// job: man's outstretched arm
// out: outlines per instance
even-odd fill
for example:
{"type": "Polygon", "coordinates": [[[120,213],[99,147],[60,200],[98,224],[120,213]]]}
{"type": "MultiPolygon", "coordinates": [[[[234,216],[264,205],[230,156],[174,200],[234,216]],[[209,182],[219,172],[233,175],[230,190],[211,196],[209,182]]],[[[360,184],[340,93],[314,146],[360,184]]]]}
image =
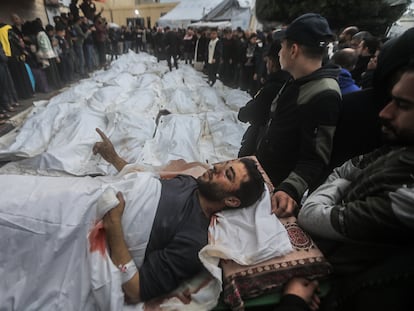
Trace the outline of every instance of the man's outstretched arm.
{"type": "Polygon", "coordinates": [[[106,235],[107,242],[110,250],[110,256],[113,262],[120,270],[122,274],[122,280],[123,284],[122,287],[125,294],[125,299],[127,303],[137,303],[141,301],[140,292],[139,273],[128,250],[124,237],[122,225],[122,216],[125,206],[125,202],[122,193],[118,191],[117,196],[120,203],[117,206],[106,213],[103,219],[103,223],[106,235]]]}
{"type": "Polygon", "coordinates": [[[100,154],[106,161],[114,166],[118,171],[122,170],[124,166],[128,164],[128,162],[121,158],[117,153],[112,143],[106,135],[98,128],[96,128],[97,133],[101,136],[102,140],[102,142],[96,142],[93,147],[93,152],[96,156],[96,154],[100,154]]]}

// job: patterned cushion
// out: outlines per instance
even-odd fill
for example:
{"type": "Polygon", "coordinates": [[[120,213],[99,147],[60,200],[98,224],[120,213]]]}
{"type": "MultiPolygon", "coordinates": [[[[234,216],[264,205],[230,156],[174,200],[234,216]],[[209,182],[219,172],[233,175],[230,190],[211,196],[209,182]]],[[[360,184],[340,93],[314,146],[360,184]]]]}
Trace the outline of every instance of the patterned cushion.
{"type": "Polygon", "coordinates": [[[221,264],[223,271],[223,296],[224,302],[228,304],[232,310],[244,310],[244,299],[256,297],[266,293],[278,291],[287,281],[296,276],[300,276],[312,279],[326,277],[331,271],[331,266],[309,236],[297,225],[296,218],[292,217],[280,220],[287,230],[294,251],[284,256],[274,258],[256,265],[248,266],[242,266],[230,260],[222,261],[221,264]]]}

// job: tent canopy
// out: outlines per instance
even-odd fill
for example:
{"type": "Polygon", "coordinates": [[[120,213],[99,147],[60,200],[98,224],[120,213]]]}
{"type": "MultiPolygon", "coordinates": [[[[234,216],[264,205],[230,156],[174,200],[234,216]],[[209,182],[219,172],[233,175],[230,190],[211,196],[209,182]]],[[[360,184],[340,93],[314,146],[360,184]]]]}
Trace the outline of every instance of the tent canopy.
{"type": "Polygon", "coordinates": [[[172,28],[185,28],[193,22],[199,21],[208,13],[214,8],[222,2],[222,0],[182,0],[175,8],[168,13],[161,17],[158,21],[158,25],[162,27],[170,26],[172,28]]]}
{"type": "Polygon", "coordinates": [[[250,12],[250,8],[245,6],[243,9],[240,5],[238,0],[224,0],[207,14],[203,17],[204,22],[205,21],[218,21],[231,20],[235,17],[245,12],[246,11],[250,12]]]}
{"type": "Polygon", "coordinates": [[[232,23],[229,21],[210,22],[199,21],[201,22],[195,22],[188,25],[194,28],[213,28],[224,29],[230,27],[232,27],[232,23]]]}
{"type": "MultiPolygon", "coordinates": [[[[158,21],[159,26],[164,27],[169,26],[172,28],[185,28],[191,25],[195,27],[193,24],[200,21],[207,22],[215,22],[224,21],[231,22],[231,24],[227,26],[235,28],[240,26],[244,29],[248,28],[251,15],[250,0],[183,0],[171,11],[162,17],[158,21]]],[[[201,27],[219,27],[222,25],[213,25],[211,26],[198,26],[201,27]]]]}

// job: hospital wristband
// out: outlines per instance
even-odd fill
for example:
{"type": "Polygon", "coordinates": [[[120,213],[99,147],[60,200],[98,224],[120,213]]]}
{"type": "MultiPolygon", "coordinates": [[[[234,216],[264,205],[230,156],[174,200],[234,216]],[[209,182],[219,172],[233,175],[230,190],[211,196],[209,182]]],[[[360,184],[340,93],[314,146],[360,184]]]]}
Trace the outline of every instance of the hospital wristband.
{"type": "Polygon", "coordinates": [[[129,262],[124,265],[118,265],[118,269],[120,270],[121,274],[121,278],[122,284],[124,284],[130,280],[138,271],[136,266],[133,260],[131,259],[129,262]]]}

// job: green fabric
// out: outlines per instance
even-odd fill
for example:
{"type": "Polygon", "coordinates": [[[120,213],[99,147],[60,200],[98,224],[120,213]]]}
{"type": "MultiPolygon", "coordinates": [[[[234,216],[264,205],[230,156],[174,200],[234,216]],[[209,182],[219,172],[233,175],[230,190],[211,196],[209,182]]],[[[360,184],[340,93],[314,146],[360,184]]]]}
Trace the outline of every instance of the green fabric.
{"type": "MultiPolygon", "coordinates": [[[[255,307],[266,306],[270,306],[275,305],[279,303],[281,298],[281,292],[272,293],[254,298],[244,300],[246,309],[255,307]]],[[[320,281],[320,290],[319,297],[325,297],[330,289],[330,284],[328,280],[320,281]]],[[[224,303],[221,297],[217,306],[212,311],[224,311],[231,310],[229,306],[224,303]]]]}

